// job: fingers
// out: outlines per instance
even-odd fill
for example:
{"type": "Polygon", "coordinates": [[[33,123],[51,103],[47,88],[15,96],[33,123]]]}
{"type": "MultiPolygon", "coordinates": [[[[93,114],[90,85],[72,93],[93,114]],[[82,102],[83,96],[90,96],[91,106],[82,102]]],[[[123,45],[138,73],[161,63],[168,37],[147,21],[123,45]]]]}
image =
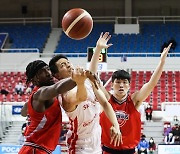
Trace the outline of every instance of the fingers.
{"type": "Polygon", "coordinates": [[[103,39],[108,41],[111,37],[111,35],[109,35],[109,32],[105,32],[104,34],[102,31],[99,38],[103,38],[103,39]]]}
{"type": "Polygon", "coordinates": [[[119,146],[121,142],[122,145],[123,141],[122,143],[122,138],[121,134],[115,133],[117,134],[112,135],[111,138],[110,144],[112,144],[113,142],[114,146],[119,146]]]}
{"type": "Polygon", "coordinates": [[[79,83],[84,82],[87,77],[84,69],[80,67],[76,67],[73,71],[71,76],[73,80],[77,83],[78,82],[79,83]]]}
{"type": "Polygon", "coordinates": [[[108,41],[111,37],[111,35],[109,35],[109,32],[105,32],[103,36],[101,37],[104,39],[108,41]]]}
{"type": "Polygon", "coordinates": [[[115,128],[111,127],[110,132],[111,137],[110,144],[112,144],[113,142],[114,146],[120,146],[118,145],[123,144],[122,137],[122,135],[119,130],[118,132],[115,128]]]}
{"type": "Polygon", "coordinates": [[[171,43],[167,46],[169,47],[164,48],[162,53],[161,54],[161,60],[164,61],[167,56],[170,49],[172,45],[172,43],[171,43]]]}
{"type": "Polygon", "coordinates": [[[78,75],[79,74],[83,75],[85,71],[84,70],[84,69],[80,67],[76,67],[78,68],[75,68],[75,71],[78,75]]]}
{"type": "Polygon", "coordinates": [[[172,43],[170,43],[167,48],[169,51],[170,47],[171,49],[172,43]]]}
{"type": "Polygon", "coordinates": [[[108,47],[112,46],[114,44],[108,44],[108,47]]]}
{"type": "Polygon", "coordinates": [[[103,35],[103,32],[101,32],[100,37],[101,39],[103,35]]]}
{"type": "Polygon", "coordinates": [[[120,139],[120,143],[123,144],[122,135],[121,133],[120,139]]]}
{"type": "Polygon", "coordinates": [[[95,88],[98,89],[98,82],[95,74],[94,74],[90,71],[86,70],[85,73],[87,77],[87,79],[88,77],[90,81],[94,83],[95,88]]]}
{"type": "Polygon", "coordinates": [[[111,38],[111,34],[110,36],[108,32],[107,40],[109,40],[111,38]]]}
{"type": "Polygon", "coordinates": [[[169,51],[172,45],[172,43],[170,43],[167,48],[166,46],[163,51],[169,51]]]}

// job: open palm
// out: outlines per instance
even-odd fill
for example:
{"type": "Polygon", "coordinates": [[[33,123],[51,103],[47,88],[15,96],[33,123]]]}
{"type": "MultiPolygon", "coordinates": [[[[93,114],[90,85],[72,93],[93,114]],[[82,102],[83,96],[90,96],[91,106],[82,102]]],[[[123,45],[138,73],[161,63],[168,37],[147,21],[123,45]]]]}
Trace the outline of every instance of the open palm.
{"type": "Polygon", "coordinates": [[[109,35],[109,32],[105,32],[103,35],[103,32],[102,32],[97,42],[96,46],[102,48],[107,48],[113,45],[111,44],[107,44],[107,43],[111,37],[111,35],[109,35]]]}

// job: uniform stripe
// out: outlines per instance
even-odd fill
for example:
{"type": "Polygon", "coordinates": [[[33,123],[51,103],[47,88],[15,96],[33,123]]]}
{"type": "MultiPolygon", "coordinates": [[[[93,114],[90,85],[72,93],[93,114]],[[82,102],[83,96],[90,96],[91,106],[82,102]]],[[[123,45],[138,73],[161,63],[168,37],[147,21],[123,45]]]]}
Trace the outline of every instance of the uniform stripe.
{"type": "Polygon", "coordinates": [[[75,148],[76,142],[78,138],[77,131],[78,127],[78,123],[77,116],[74,120],[70,120],[71,122],[72,130],[73,130],[72,134],[70,138],[68,138],[68,142],[70,147],[69,152],[69,154],[75,154],[75,148]]]}
{"type": "MultiPolygon", "coordinates": [[[[37,148],[46,152],[48,153],[46,154],[51,154],[53,152],[37,144],[29,142],[25,142],[24,146],[30,146],[36,148],[37,148]]],[[[34,148],[34,150],[35,150],[35,149],[34,148]]]]}
{"type": "Polygon", "coordinates": [[[44,128],[45,124],[46,124],[47,120],[46,116],[44,115],[42,119],[38,125],[33,131],[33,132],[30,133],[26,138],[30,137],[31,136],[36,132],[44,128]]]}

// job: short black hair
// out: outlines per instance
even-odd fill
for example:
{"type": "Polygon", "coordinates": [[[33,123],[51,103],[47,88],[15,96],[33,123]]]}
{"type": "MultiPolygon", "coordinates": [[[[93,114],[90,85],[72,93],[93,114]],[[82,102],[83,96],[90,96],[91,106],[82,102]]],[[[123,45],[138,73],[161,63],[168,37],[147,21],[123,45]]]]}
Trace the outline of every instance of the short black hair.
{"type": "Polygon", "coordinates": [[[58,67],[57,69],[56,63],[59,59],[64,58],[68,60],[68,59],[65,55],[59,54],[60,55],[55,55],[49,62],[49,66],[52,73],[53,74],[57,73],[58,71],[58,67]]]}
{"type": "Polygon", "coordinates": [[[142,138],[146,138],[146,135],[142,134],[141,137],[142,138]]]}
{"type": "Polygon", "coordinates": [[[26,83],[29,83],[36,74],[38,71],[39,70],[45,66],[48,66],[44,61],[40,60],[36,60],[34,61],[29,63],[26,68],[26,76],[27,78],[26,83]]]}
{"type": "Polygon", "coordinates": [[[123,70],[119,70],[115,71],[112,75],[112,81],[113,83],[115,79],[119,80],[120,79],[127,79],[129,82],[130,83],[131,76],[130,75],[127,71],[123,70]]]}

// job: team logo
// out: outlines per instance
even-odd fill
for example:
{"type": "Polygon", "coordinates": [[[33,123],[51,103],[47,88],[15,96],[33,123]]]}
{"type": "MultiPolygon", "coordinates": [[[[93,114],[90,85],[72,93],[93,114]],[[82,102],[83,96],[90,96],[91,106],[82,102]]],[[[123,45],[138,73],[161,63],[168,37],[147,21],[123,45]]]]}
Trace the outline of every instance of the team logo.
{"type": "Polygon", "coordinates": [[[125,124],[128,119],[129,121],[129,116],[126,112],[122,111],[116,111],[115,113],[120,127],[121,127],[125,124]]]}

